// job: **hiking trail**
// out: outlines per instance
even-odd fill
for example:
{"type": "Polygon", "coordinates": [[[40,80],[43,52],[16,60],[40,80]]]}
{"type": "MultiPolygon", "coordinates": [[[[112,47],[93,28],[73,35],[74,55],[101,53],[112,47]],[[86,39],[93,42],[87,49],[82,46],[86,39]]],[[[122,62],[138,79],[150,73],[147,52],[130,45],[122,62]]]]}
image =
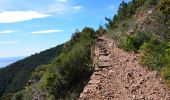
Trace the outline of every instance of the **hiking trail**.
{"type": "Polygon", "coordinates": [[[140,55],[138,54],[130,53],[126,52],[121,49],[118,48],[114,43],[112,39],[106,37],[106,36],[102,36],[98,38],[95,48],[94,53],[95,55],[93,63],[94,63],[94,72],[91,77],[89,82],[88,83],[85,87],[83,91],[80,95],[79,100],[170,100],[170,93],[165,85],[164,81],[159,75],[156,71],[151,71],[144,67],[140,65],[140,55]]]}

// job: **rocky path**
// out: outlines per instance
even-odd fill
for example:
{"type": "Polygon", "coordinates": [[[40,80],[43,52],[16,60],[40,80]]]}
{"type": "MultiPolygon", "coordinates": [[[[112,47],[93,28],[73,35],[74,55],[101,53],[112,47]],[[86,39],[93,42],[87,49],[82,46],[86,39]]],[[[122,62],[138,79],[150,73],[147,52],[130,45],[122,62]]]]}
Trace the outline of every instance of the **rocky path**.
{"type": "Polygon", "coordinates": [[[95,48],[94,68],[94,72],[90,80],[80,95],[79,100],[170,100],[170,93],[165,86],[163,81],[156,71],[150,71],[143,67],[139,64],[140,57],[137,55],[128,53],[120,49],[115,45],[114,44],[112,40],[107,38],[103,36],[99,38],[95,48]]]}

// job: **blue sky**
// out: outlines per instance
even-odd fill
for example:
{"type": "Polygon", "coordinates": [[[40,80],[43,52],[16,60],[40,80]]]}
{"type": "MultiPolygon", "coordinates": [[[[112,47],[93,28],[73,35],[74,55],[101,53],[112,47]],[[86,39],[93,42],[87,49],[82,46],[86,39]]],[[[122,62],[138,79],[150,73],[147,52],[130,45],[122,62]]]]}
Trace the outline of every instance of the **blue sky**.
{"type": "MultiPolygon", "coordinates": [[[[112,17],[116,12],[119,5],[122,0],[0,0],[0,57],[9,57],[24,56],[28,56],[37,52],[53,47],[57,45],[65,42],[69,40],[71,36],[76,29],[82,30],[81,29],[86,26],[92,27],[96,29],[100,25],[104,25],[106,21],[105,21],[104,17],[112,17]]],[[[130,0],[124,0],[128,2],[130,0]]]]}

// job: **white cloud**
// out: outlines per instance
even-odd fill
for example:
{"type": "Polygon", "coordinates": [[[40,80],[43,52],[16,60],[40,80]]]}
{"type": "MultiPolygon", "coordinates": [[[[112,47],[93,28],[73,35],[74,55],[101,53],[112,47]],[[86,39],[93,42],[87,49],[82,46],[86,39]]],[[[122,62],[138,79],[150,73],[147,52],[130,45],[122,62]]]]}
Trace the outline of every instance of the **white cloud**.
{"type": "Polygon", "coordinates": [[[54,33],[63,32],[65,30],[44,30],[40,31],[30,32],[33,34],[43,34],[54,33]]]}
{"type": "Polygon", "coordinates": [[[0,12],[0,23],[9,23],[20,22],[30,20],[37,18],[43,18],[51,16],[51,15],[41,13],[34,11],[2,11],[4,12],[0,12]]]}
{"type": "MultiPolygon", "coordinates": [[[[28,10],[36,12],[39,14],[44,14],[42,15],[51,14],[68,14],[73,13],[78,10],[78,11],[83,7],[81,6],[76,6],[77,4],[78,3],[73,0],[53,0],[45,1],[47,0],[42,0],[38,2],[34,2],[34,0],[18,0],[17,2],[14,0],[0,0],[0,14],[7,11],[13,12],[11,11],[20,11],[20,10],[24,11],[24,12],[28,10]]],[[[9,18],[10,20],[12,19],[10,18],[9,18]]],[[[31,15],[30,13],[29,15],[31,15]]]]}
{"type": "Polygon", "coordinates": [[[21,42],[19,41],[3,41],[5,42],[0,42],[0,44],[15,44],[21,42]]]}
{"type": "Polygon", "coordinates": [[[71,4],[73,3],[68,0],[54,0],[56,1],[52,4],[51,4],[45,8],[47,10],[43,10],[46,12],[44,13],[50,13],[65,14],[74,13],[75,11],[79,11],[84,7],[80,5],[74,6],[76,4],[71,4]]]}
{"type": "Polygon", "coordinates": [[[72,7],[74,10],[78,10],[82,9],[82,6],[76,6],[72,7]]]}
{"type": "Polygon", "coordinates": [[[4,34],[13,33],[19,30],[2,30],[1,32],[0,30],[0,34],[4,34]]]}
{"type": "Polygon", "coordinates": [[[46,10],[43,10],[43,12],[48,13],[53,13],[62,14],[66,12],[67,12],[68,9],[66,9],[68,8],[61,4],[52,4],[54,5],[50,5],[49,8],[48,6],[46,10]]]}

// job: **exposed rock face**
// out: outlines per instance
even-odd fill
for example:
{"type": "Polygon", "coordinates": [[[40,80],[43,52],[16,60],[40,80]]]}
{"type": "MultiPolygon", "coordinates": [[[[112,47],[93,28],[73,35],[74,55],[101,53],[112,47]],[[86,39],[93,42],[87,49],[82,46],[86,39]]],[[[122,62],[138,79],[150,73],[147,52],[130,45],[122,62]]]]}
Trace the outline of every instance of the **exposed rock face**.
{"type": "MultiPolygon", "coordinates": [[[[157,8],[151,8],[142,12],[136,13],[135,17],[136,19],[136,23],[138,28],[136,29],[138,30],[151,33],[155,34],[161,38],[166,40],[169,41],[170,39],[168,34],[164,34],[167,33],[168,33],[169,29],[167,25],[164,23],[166,19],[166,18],[170,18],[169,16],[165,16],[167,17],[160,15],[160,13],[155,9],[157,8]]],[[[130,34],[131,33],[130,29],[128,32],[127,30],[127,34],[130,34]]]]}
{"type": "Polygon", "coordinates": [[[150,71],[143,67],[139,64],[140,56],[135,54],[130,54],[120,49],[114,44],[112,40],[107,38],[103,36],[104,37],[100,37],[96,45],[95,50],[95,57],[96,55],[94,62],[94,72],[92,76],[91,75],[91,79],[84,89],[79,98],[79,100],[170,100],[170,93],[167,88],[164,84],[163,80],[158,74],[156,71],[150,71]]]}

